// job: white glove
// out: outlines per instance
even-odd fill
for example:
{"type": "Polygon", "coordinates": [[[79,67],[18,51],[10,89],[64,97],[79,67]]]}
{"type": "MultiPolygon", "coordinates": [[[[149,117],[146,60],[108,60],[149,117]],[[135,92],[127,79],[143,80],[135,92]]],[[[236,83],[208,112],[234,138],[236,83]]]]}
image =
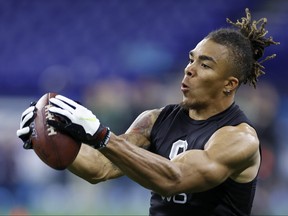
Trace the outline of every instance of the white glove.
{"type": "Polygon", "coordinates": [[[85,143],[97,148],[105,147],[110,137],[110,129],[101,125],[99,119],[89,110],[83,106],[68,98],[58,94],[55,98],[50,98],[50,102],[53,106],[49,107],[49,111],[60,118],[60,121],[54,120],[48,120],[47,123],[52,126],[61,131],[68,134],[72,137],[78,141],[85,143]]]}
{"type": "Polygon", "coordinates": [[[20,128],[16,131],[16,135],[23,141],[23,148],[26,149],[32,149],[31,137],[30,136],[32,132],[30,125],[34,119],[35,118],[36,106],[35,108],[36,102],[32,102],[30,106],[22,113],[20,123],[20,128]]]}

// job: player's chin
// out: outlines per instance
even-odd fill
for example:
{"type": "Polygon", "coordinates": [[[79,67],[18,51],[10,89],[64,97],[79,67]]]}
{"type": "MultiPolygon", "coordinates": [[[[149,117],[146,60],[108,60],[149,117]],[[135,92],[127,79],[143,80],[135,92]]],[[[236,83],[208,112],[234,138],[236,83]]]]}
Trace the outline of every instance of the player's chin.
{"type": "Polygon", "coordinates": [[[185,96],[180,104],[181,107],[186,110],[190,110],[192,109],[197,110],[202,109],[206,107],[206,103],[204,103],[200,101],[198,101],[194,99],[194,100],[190,98],[185,98],[185,96]]]}
{"type": "Polygon", "coordinates": [[[180,102],[180,106],[184,109],[187,110],[191,109],[192,106],[193,108],[193,103],[192,105],[191,100],[190,102],[187,98],[183,97],[183,99],[181,103],[180,102]]]}

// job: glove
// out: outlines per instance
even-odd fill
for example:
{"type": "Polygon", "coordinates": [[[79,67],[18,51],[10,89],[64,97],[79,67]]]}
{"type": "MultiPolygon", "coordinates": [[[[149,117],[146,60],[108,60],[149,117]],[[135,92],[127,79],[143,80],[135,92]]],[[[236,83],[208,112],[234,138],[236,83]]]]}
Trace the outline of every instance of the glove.
{"type": "Polygon", "coordinates": [[[31,134],[32,133],[31,124],[33,121],[36,115],[36,106],[35,108],[36,102],[32,102],[28,108],[22,113],[20,123],[20,128],[16,131],[16,135],[23,141],[23,148],[26,149],[32,149],[31,134]]]}
{"type": "Polygon", "coordinates": [[[50,102],[53,106],[49,107],[49,112],[60,118],[59,121],[55,120],[47,120],[48,124],[56,128],[56,129],[69,135],[76,140],[80,142],[85,143],[97,149],[101,148],[106,146],[110,138],[110,129],[101,125],[99,121],[93,113],[88,109],[72,100],[61,95],[58,95],[54,98],[50,98],[50,102]]]}

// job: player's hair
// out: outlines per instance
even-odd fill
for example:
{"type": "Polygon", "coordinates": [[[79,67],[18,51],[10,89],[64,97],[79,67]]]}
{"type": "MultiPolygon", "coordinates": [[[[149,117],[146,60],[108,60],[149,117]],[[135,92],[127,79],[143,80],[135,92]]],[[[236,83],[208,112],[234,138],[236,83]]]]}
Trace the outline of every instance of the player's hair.
{"type": "Polygon", "coordinates": [[[246,17],[242,17],[241,21],[233,22],[228,18],[225,20],[235,28],[222,28],[212,32],[205,37],[212,40],[215,42],[225,46],[230,50],[230,57],[229,61],[233,60],[234,66],[232,73],[239,81],[239,87],[242,83],[246,84],[247,83],[252,84],[256,89],[256,84],[260,75],[265,74],[264,69],[265,69],[262,63],[267,60],[274,58],[276,54],[266,57],[263,61],[257,61],[262,57],[264,53],[264,49],[272,44],[280,44],[277,42],[273,41],[273,37],[265,38],[265,35],[269,32],[264,28],[267,22],[267,18],[262,18],[257,21],[255,20],[251,21],[251,14],[248,8],[245,9],[246,17]]]}

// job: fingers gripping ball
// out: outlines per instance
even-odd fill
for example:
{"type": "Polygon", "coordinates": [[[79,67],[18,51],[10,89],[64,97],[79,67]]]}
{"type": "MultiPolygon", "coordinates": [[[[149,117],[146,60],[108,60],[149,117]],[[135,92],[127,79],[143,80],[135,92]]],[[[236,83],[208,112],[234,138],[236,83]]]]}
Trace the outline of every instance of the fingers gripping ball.
{"type": "Polygon", "coordinates": [[[53,120],[58,121],[57,117],[49,112],[49,108],[52,106],[49,101],[50,98],[54,98],[57,94],[53,93],[47,93],[38,100],[36,107],[36,116],[34,120],[31,125],[32,131],[31,139],[33,148],[35,152],[41,160],[49,166],[53,168],[58,170],[62,170],[68,167],[75,159],[80,149],[81,143],[76,141],[69,136],[59,132],[53,127],[47,124],[47,120],[53,120]]]}
{"type": "Polygon", "coordinates": [[[76,140],[89,145],[96,149],[102,148],[106,146],[110,138],[110,129],[102,125],[99,120],[90,110],[78,103],[68,98],[61,95],[57,95],[56,97],[49,100],[53,107],[49,108],[49,112],[62,119],[61,121],[47,120],[47,123],[60,131],[62,131],[66,134],[68,134],[76,140]]]}

